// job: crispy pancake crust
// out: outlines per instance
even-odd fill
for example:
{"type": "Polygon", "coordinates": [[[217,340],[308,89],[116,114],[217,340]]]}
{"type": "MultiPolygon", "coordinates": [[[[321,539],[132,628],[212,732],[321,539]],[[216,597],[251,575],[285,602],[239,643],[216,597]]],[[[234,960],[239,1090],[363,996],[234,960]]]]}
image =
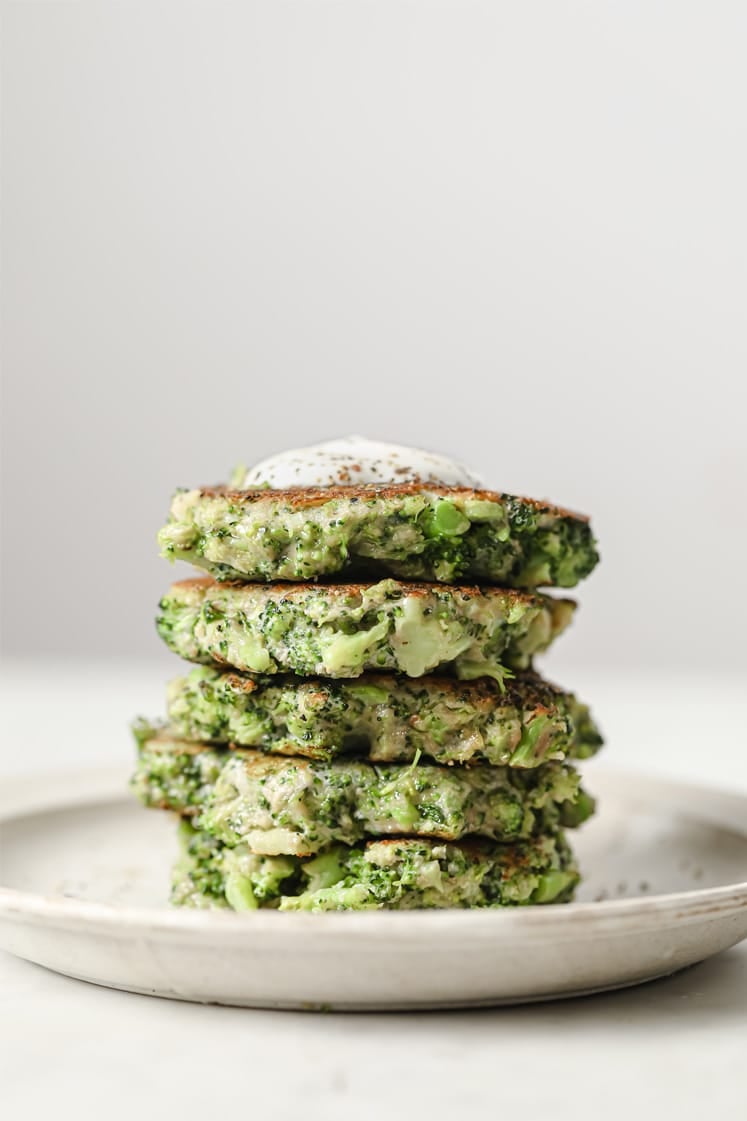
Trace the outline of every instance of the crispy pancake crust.
{"type": "MultiPolygon", "coordinates": [[[[286,599],[318,598],[322,595],[329,600],[359,597],[371,588],[372,583],[336,583],[321,581],[310,583],[284,583],[280,582],[247,584],[241,581],[218,581],[209,576],[186,578],[171,585],[172,590],[195,588],[222,590],[233,588],[270,599],[278,595],[286,599]]],[[[424,598],[431,595],[448,596],[455,599],[460,598],[464,601],[475,598],[496,597],[507,597],[517,603],[532,604],[537,601],[537,594],[510,588],[472,585],[447,585],[435,583],[394,581],[398,595],[419,598],[424,598]]]]}
{"type": "Polygon", "coordinates": [[[539,512],[589,523],[588,516],[545,501],[488,490],[465,487],[453,487],[421,483],[404,483],[400,484],[368,484],[303,488],[299,487],[276,490],[265,488],[242,490],[222,485],[208,486],[197,488],[203,497],[224,497],[237,503],[262,501],[281,502],[298,509],[313,507],[339,499],[359,500],[388,499],[426,493],[446,498],[453,496],[502,503],[508,500],[519,501],[539,512]]]}

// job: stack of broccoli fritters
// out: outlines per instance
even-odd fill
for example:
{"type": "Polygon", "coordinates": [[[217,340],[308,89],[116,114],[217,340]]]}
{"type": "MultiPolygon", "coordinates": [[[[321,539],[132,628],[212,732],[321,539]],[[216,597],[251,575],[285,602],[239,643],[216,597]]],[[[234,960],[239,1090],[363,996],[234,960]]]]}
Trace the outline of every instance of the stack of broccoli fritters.
{"type": "Polygon", "coordinates": [[[573,617],[574,601],[537,593],[537,586],[571,586],[592,569],[598,558],[587,520],[541,503],[471,488],[405,483],[273,490],[206,489],[177,493],[159,538],[164,556],[191,561],[211,575],[175,584],[161,601],[157,627],[167,646],[197,666],[169,686],[167,724],[137,723],[138,763],[132,786],[144,802],[179,814],[182,853],[174,869],[172,900],[182,906],[293,910],[497,906],[568,901],[580,877],[565,835],[589,817],[595,807],[571,761],[594,755],[602,741],[585,705],[532,672],[533,657],[547,648],[573,617]]]}

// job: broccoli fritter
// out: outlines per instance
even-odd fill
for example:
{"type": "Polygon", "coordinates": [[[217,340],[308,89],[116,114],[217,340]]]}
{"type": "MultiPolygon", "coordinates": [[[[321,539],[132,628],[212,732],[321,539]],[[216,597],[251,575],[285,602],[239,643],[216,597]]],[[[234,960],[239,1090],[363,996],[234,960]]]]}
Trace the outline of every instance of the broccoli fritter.
{"type": "Polygon", "coordinates": [[[424,839],[395,838],[347,846],[333,845],[311,858],[254,854],[245,843],[231,849],[184,822],[181,826],[182,855],[173,869],[172,900],[175,905],[202,908],[228,907],[240,912],[272,907],[285,911],[313,911],[433,908],[481,908],[568,902],[580,878],[570,849],[561,832],[507,845],[475,840],[456,844],[424,839]]]}
{"type": "Polygon", "coordinates": [[[138,761],[132,787],[144,803],[195,817],[199,827],[230,846],[245,842],[256,853],[300,855],[316,852],[334,842],[352,844],[366,837],[394,835],[435,837],[450,841],[477,834],[500,842],[526,838],[553,825],[576,826],[593,812],[593,800],[581,789],[578,773],[566,763],[550,762],[531,770],[481,765],[448,768],[426,763],[376,765],[361,759],[342,759],[327,763],[314,760],[268,755],[252,749],[219,750],[174,739],[167,730],[140,728],[138,761]]]}
{"type": "Polygon", "coordinates": [[[173,652],[188,660],[234,668],[244,673],[271,674],[284,673],[335,678],[356,678],[366,671],[392,670],[415,678],[446,666],[462,679],[491,676],[502,682],[509,670],[528,668],[533,655],[544,650],[569,623],[576,605],[570,600],[497,588],[451,587],[429,584],[404,584],[390,579],[371,585],[297,585],[219,584],[207,577],[177,582],[161,600],[156,629],[173,652]]]}
{"type": "Polygon", "coordinates": [[[454,583],[475,581],[519,588],[546,586],[572,587],[591,572],[599,558],[587,518],[536,500],[470,488],[404,483],[277,490],[238,490],[220,487],[178,491],[172,501],[169,520],[158,535],[162,553],[167,559],[187,561],[206,570],[217,579],[260,581],[303,581],[336,575],[346,579],[391,575],[403,579],[454,583]]]}
{"type": "Polygon", "coordinates": [[[441,764],[479,762],[530,768],[552,759],[589,757],[599,749],[602,739],[585,705],[531,673],[522,673],[502,687],[488,677],[464,683],[448,677],[407,678],[388,674],[370,674],[354,680],[255,677],[198,666],[186,676],[172,681],[168,689],[168,715],[172,730],[185,739],[260,748],[266,752],[327,760],[345,754],[363,755],[376,762],[410,763],[419,752],[441,764]]]}

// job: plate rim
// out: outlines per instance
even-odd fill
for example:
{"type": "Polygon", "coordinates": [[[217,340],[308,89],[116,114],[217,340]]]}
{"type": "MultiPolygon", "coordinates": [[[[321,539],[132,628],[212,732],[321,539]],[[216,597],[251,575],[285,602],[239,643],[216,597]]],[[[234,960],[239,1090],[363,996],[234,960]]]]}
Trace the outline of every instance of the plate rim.
{"type": "MultiPolygon", "coordinates": [[[[445,933],[494,939],[502,935],[514,939],[518,932],[541,939],[546,934],[554,939],[575,937],[580,924],[604,934],[606,929],[653,919],[659,928],[663,920],[678,924],[747,909],[747,878],[715,887],[545,907],[541,906],[504,909],[461,909],[357,912],[285,913],[265,909],[246,914],[120,905],[20,890],[0,884],[0,922],[46,924],[73,930],[83,927],[124,934],[135,927],[190,938],[208,933],[213,937],[242,935],[296,938],[301,931],[314,931],[327,939],[354,935],[359,942],[369,937],[373,946],[380,942],[383,929],[388,939],[396,934],[399,947],[411,940],[420,946],[423,934],[445,933]]],[[[12,776],[3,780],[0,796],[0,824],[34,813],[54,812],[79,803],[81,807],[107,798],[125,801],[127,789],[125,768],[108,766],[12,776]]],[[[710,802],[711,813],[694,814],[747,838],[747,794],[621,769],[602,766],[595,773],[630,786],[640,781],[666,794],[669,805],[682,800],[685,813],[691,800],[710,802]]]]}

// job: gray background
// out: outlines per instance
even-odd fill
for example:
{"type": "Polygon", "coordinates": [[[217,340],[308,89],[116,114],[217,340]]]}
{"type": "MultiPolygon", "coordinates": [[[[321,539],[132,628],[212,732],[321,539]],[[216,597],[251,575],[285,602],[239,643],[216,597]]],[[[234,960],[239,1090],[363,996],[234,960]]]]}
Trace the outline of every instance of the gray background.
{"type": "Polygon", "coordinates": [[[2,10],[3,150],[3,639],[9,656],[162,657],[151,623],[157,599],[173,573],[156,555],[154,539],[173,487],[219,480],[238,462],[349,431],[442,450],[467,460],[496,488],[548,497],[593,513],[605,564],[581,591],[583,610],[553,664],[646,668],[744,665],[745,605],[740,583],[747,551],[745,406],[747,260],[746,9],[743,3],[539,3],[313,0],[189,4],[4,3],[2,10]]]}

